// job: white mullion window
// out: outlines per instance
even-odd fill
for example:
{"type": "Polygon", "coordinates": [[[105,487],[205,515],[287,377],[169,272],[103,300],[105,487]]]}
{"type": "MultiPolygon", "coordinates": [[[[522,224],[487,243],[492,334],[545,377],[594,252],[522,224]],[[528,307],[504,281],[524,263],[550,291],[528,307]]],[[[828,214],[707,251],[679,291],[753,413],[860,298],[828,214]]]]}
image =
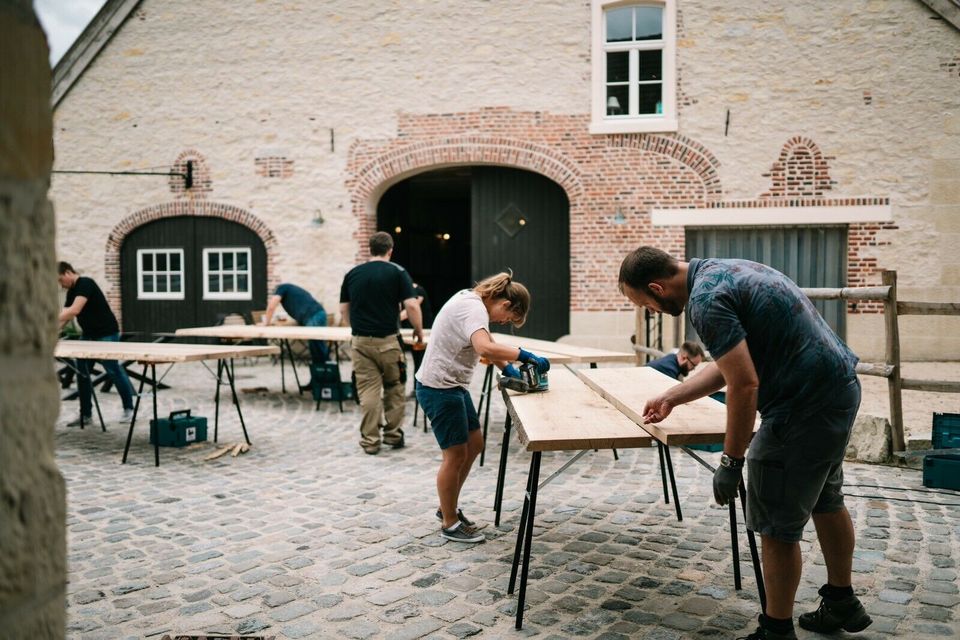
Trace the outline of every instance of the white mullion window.
{"type": "Polygon", "coordinates": [[[250,247],[229,247],[227,248],[205,248],[202,253],[203,271],[203,300],[252,300],[251,272],[252,274],[251,251],[250,247]]]}
{"type": "Polygon", "coordinates": [[[590,129],[592,133],[617,133],[651,131],[677,131],[675,78],[676,74],[676,11],[675,0],[650,0],[646,2],[626,3],[615,0],[593,0],[593,115],[590,129]]]}
{"type": "Polygon", "coordinates": [[[184,271],[184,252],[182,248],[174,249],[166,248],[162,249],[139,249],[136,256],[137,264],[137,298],[143,300],[183,300],[185,296],[184,271]]]}

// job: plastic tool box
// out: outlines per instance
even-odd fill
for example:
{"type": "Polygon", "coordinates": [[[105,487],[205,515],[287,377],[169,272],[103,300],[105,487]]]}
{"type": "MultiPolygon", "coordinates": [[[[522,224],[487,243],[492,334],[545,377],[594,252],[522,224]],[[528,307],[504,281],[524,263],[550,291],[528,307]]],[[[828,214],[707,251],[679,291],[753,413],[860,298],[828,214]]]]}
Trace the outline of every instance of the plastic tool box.
{"type": "Polygon", "coordinates": [[[170,412],[169,417],[150,421],[151,431],[150,444],[154,444],[154,432],[156,432],[160,446],[182,447],[196,442],[207,441],[207,417],[192,417],[190,409],[170,412]],[[154,429],[154,423],[156,423],[156,429],[154,429]]]}

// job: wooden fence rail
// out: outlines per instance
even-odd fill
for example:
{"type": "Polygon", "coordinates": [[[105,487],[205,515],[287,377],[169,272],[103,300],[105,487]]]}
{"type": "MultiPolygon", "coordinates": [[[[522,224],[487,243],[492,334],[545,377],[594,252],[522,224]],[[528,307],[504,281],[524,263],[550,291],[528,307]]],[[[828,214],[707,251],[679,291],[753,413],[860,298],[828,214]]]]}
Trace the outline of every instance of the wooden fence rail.
{"type": "MultiPolygon", "coordinates": [[[[960,316],[960,303],[950,303],[903,301],[897,300],[897,275],[895,271],[882,271],[882,286],[835,288],[802,288],[803,293],[813,300],[832,300],[879,301],[884,305],[885,339],[885,362],[879,363],[859,362],[856,368],[858,374],[883,377],[887,379],[891,426],[893,433],[893,451],[905,451],[905,443],[902,404],[902,390],[911,390],[944,393],[960,393],[960,382],[939,380],[903,379],[900,356],[899,315],[949,315],[960,316]]],[[[660,351],[639,345],[634,347],[638,354],[653,355],[662,355],[660,351]]]]}

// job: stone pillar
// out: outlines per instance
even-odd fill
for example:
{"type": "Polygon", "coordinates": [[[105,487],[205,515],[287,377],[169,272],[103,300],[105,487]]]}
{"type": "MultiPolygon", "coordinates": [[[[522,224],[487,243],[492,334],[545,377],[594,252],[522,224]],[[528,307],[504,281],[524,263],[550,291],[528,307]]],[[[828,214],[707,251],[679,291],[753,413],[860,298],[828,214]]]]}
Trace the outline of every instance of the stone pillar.
{"type": "Polygon", "coordinates": [[[50,71],[46,38],[32,10],[31,0],[0,0],[0,123],[0,637],[41,639],[65,637],[65,484],[55,464],[53,428],[58,413],[59,401],[52,357],[56,336],[57,295],[53,211],[47,196],[53,157],[50,71]]]}

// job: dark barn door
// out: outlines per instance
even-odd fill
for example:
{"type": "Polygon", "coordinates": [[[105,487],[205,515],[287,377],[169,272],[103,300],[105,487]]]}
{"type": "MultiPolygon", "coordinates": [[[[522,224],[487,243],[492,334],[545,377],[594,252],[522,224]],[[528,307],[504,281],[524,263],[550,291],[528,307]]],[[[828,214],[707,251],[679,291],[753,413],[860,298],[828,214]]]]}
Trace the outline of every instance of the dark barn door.
{"type": "MultiPolygon", "coordinates": [[[[847,286],[847,226],[818,226],[814,227],[687,228],[686,233],[686,256],[702,258],[742,258],[765,264],[784,273],[802,288],[838,288],[847,286]]],[[[830,326],[841,338],[845,340],[846,308],[842,300],[817,300],[813,303],[830,326]]],[[[687,321],[688,339],[696,333],[687,321]]]]}
{"type": "Polygon", "coordinates": [[[245,226],[219,218],[184,216],[153,221],[137,228],[127,236],[121,249],[121,289],[124,332],[168,332],[183,327],[213,325],[223,314],[240,313],[266,308],[266,251],[260,238],[245,226]]]}
{"type": "MultiPolygon", "coordinates": [[[[518,169],[479,166],[472,169],[471,209],[473,249],[471,271],[475,281],[512,267],[517,280],[529,288],[532,299],[531,312],[525,325],[514,333],[541,339],[555,340],[569,332],[570,300],[569,202],[561,186],[541,175],[518,169]]],[[[508,327],[490,327],[496,331],[509,331],[508,327]]]]}

